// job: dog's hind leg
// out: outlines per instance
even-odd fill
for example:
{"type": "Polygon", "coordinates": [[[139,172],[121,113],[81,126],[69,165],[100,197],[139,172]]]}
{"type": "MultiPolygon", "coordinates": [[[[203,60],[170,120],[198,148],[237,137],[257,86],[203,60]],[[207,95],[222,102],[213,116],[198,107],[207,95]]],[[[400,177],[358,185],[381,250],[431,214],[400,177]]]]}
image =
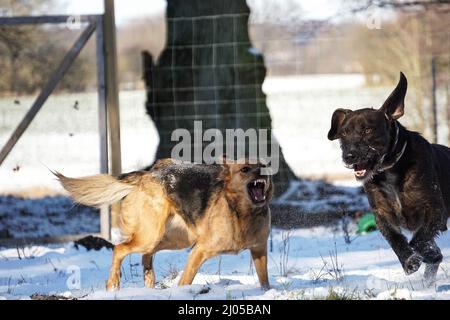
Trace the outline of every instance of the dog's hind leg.
{"type": "Polygon", "coordinates": [[[143,261],[144,271],[149,270],[144,279],[146,286],[154,286],[155,280],[151,258],[164,236],[166,222],[168,218],[170,210],[170,203],[164,198],[164,194],[154,185],[148,184],[152,187],[155,186],[154,193],[136,192],[131,193],[122,201],[121,222],[121,229],[125,230],[130,240],[129,242],[117,245],[114,251],[113,260],[109,279],[107,283],[107,290],[113,290],[118,289],[120,285],[120,266],[124,257],[131,253],[140,253],[144,254],[143,261]]]}
{"type": "Polygon", "coordinates": [[[120,279],[121,275],[120,270],[121,265],[124,258],[131,253],[139,252],[139,248],[135,244],[133,241],[132,242],[124,243],[119,244],[114,247],[113,259],[108,280],[106,284],[106,289],[109,291],[113,291],[119,289],[120,285],[120,279]]]}
{"type": "Polygon", "coordinates": [[[424,273],[424,277],[425,283],[427,287],[430,287],[435,284],[436,280],[437,271],[438,271],[440,263],[435,263],[433,264],[426,264],[425,272],[424,273]]]}
{"type": "Polygon", "coordinates": [[[416,246],[416,250],[418,250],[423,255],[426,266],[424,274],[424,278],[426,286],[431,287],[436,281],[436,277],[439,266],[442,261],[443,257],[440,249],[434,240],[424,243],[420,246],[416,246]]]}
{"type": "Polygon", "coordinates": [[[128,255],[132,253],[144,253],[142,260],[144,267],[144,282],[147,287],[154,287],[155,283],[155,275],[153,269],[153,253],[163,235],[160,235],[158,240],[155,237],[154,241],[145,243],[145,245],[141,242],[134,239],[128,243],[123,243],[115,246],[113,256],[113,260],[108,281],[105,288],[109,291],[113,291],[119,289],[120,285],[120,269],[123,259],[128,255]]]}
{"type": "Polygon", "coordinates": [[[153,265],[154,254],[150,253],[147,253],[142,256],[142,260],[144,277],[144,282],[146,287],[150,288],[154,288],[155,286],[155,274],[154,270],[153,265]]]}
{"type": "MultiPolygon", "coordinates": [[[[113,260],[109,278],[106,287],[109,291],[118,289],[120,286],[120,267],[123,260],[128,254],[135,253],[139,253],[153,255],[157,247],[164,235],[166,222],[169,210],[169,206],[167,204],[152,212],[145,212],[149,214],[143,216],[144,218],[139,221],[139,229],[136,229],[134,234],[129,242],[120,244],[115,247],[113,255],[113,260]]],[[[148,207],[143,206],[143,210],[148,207]]]]}

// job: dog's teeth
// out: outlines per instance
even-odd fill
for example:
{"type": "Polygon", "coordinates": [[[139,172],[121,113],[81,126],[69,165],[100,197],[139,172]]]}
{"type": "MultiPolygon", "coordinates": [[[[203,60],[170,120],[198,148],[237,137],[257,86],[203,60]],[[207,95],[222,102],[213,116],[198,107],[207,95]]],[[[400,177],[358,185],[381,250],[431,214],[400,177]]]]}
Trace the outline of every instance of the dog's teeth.
{"type": "Polygon", "coordinates": [[[264,194],[263,199],[264,200],[266,200],[266,196],[264,194]]]}

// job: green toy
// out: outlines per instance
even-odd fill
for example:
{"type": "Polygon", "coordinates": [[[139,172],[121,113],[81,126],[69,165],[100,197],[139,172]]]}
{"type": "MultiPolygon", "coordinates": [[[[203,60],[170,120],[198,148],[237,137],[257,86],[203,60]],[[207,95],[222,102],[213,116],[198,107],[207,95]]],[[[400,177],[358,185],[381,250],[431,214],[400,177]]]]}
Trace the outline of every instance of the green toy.
{"type": "Polygon", "coordinates": [[[375,215],[371,212],[367,212],[369,213],[364,214],[359,220],[357,224],[357,233],[360,234],[364,234],[372,232],[376,230],[377,228],[376,224],[375,215]]]}

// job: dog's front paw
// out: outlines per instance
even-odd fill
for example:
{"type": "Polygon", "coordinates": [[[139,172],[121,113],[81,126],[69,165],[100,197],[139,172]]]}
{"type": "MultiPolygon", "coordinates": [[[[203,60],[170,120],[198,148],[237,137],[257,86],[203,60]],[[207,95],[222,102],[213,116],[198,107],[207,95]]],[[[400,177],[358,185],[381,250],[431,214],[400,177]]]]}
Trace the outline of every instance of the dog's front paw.
{"type": "Polygon", "coordinates": [[[261,288],[263,291],[267,291],[271,289],[269,284],[267,283],[268,284],[263,284],[262,283],[261,288]]]}
{"type": "Polygon", "coordinates": [[[434,264],[442,262],[443,257],[439,248],[435,242],[436,241],[428,241],[426,242],[420,242],[412,244],[411,245],[416,252],[420,254],[423,258],[423,262],[427,264],[434,264]]]}
{"type": "Polygon", "coordinates": [[[416,253],[415,253],[406,259],[403,265],[404,270],[407,275],[409,275],[417,271],[420,267],[423,260],[423,257],[420,255],[416,253]]]}
{"type": "Polygon", "coordinates": [[[423,253],[423,262],[429,264],[438,264],[443,261],[443,256],[440,251],[432,250],[431,250],[423,253]]]}
{"type": "Polygon", "coordinates": [[[108,281],[106,283],[106,290],[110,292],[113,292],[119,290],[120,286],[119,281],[115,281],[115,280],[108,279],[108,281]]]}

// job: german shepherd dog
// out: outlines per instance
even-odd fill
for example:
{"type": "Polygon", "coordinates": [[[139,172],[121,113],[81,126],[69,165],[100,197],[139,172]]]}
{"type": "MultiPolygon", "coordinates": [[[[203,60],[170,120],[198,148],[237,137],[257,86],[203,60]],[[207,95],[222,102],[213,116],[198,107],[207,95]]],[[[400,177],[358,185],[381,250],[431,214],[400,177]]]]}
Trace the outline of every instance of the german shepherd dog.
{"type": "Polygon", "coordinates": [[[379,110],[365,108],[354,111],[346,109],[337,109],[332,116],[331,127],[327,135],[330,140],[340,139],[343,160],[347,167],[353,169],[356,179],[363,182],[364,188],[376,216],[377,226],[396,254],[406,274],[411,274],[418,270],[422,262],[426,263],[425,280],[430,286],[435,280],[436,273],[443,257],[434,239],[441,232],[447,230],[447,220],[450,213],[450,149],[441,145],[431,144],[418,133],[409,131],[397,121],[404,113],[404,101],[407,89],[407,78],[400,72],[400,79],[396,87],[379,110]],[[410,241],[401,233],[401,227],[410,231],[414,234],[410,241]]]}
{"type": "Polygon", "coordinates": [[[138,171],[122,175],[116,178],[109,175],[98,175],[81,178],[68,178],[59,173],[55,173],[62,185],[70,194],[75,201],[85,205],[98,207],[115,203],[120,201],[121,207],[119,219],[119,227],[126,241],[115,246],[109,278],[106,284],[107,290],[117,290],[120,285],[120,267],[124,257],[131,253],[143,253],[142,261],[144,270],[144,282],[147,287],[155,287],[155,274],[153,268],[153,260],[155,253],[161,250],[193,247],[178,285],[190,285],[201,265],[208,259],[217,255],[227,253],[237,253],[246,249],[250,249],[260,284],[265,289],[269,288],[267,268],[267,241],[269,234],[271,217],[269,205],[273,192],[271,177],[261,174],[262,163],[251,164],[247,161],[232,162],[227,160],[222,164],[207,165],[187,163],[172,159],[164,159],[156,162],[149,171],[138,171]]]}

